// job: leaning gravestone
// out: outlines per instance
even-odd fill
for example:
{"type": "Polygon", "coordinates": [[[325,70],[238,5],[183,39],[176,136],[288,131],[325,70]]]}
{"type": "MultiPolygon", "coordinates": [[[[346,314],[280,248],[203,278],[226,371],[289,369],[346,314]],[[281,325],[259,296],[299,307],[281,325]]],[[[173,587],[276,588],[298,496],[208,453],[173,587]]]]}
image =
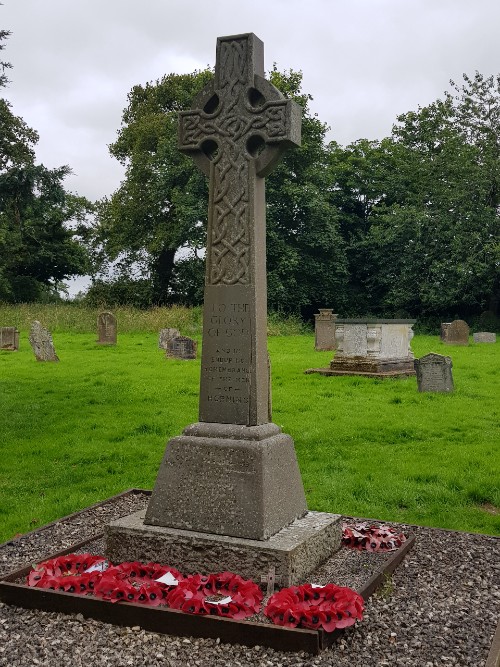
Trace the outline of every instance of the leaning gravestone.
{"type": "Polygon", "coordinates": [[[167,344],[170,339],[175,338],[180,336],[180,331],[174,328],[165,328],[160,330],[159,334],[159,338],[158,347],[161,349],[167,350],[167,344]]]}
{"type": "Polygon", "coordinates": [[[0,327],[0,349],[4,350],[13,351],[19,351],[19,330],[15,327],[0,327]]]}
{"type": "Polygon", "coordinates": [[[167,357],[187,360],[196,359],[197,353],[197,345],[196,341],[188,337],[182,336],[178,336],[167,340],[166,355],[167,357]]]}
{"type": "Polygon", "coordinates": [[[39,321],[33,321],[30,332],[29,340],[37,361],[47,361],[58,362],[59,360],[55,352],[52,337],[49,331],[41,325],[39,321]]]}
{"type": "Polygon", "coordinates": [[[340,516],[323,513],[308,513],[292,439],[269,419],[269,374],[267,357],[265,176],[271,172],[286,148],[300,144],[300,108],[264,79],[263,44],[253,33],[218,38],[215,77],[197,96],[191,111],[180,112],[179,146],[210,179],[199,414],[200,421],[185,428],[183,434],[169,441],[147,509],[108,525],[106,554],[113,562],[145,557],[174,565],[185,572],[228,570],[259,579],[273,565],[285,586],[298,581],[340,546],[340,516]]]}
{"type": "Polygon", "coordinates": [[[421,358],[414,360],[418,389],[419,392],[453,392],[454,388],[452,373],[452,361],[450,357],[445,356],[433,353],[431,353],[421,358]]]}
{"type": "Polygon", "coordinates": [[[462,320],[456,320],[450,323],[441,323],[441,339],[445,344],[454,345],[469,345],[469,335],[470,329],[466,322],[462,320]]]}
{"type": "Polygon", "coordinates": [[[108,345],[116,345],[117,341],[117,321],[115,316],[110,312],[106,311],[99,314],[97,319],[98,337],[97,344],[108,345]]]}
{"type": "Polygon", "coordinates": [[[478,332],[473,334],[473,339],[474,343],[496,343],[496,334],[491,332],[478,332]]]}

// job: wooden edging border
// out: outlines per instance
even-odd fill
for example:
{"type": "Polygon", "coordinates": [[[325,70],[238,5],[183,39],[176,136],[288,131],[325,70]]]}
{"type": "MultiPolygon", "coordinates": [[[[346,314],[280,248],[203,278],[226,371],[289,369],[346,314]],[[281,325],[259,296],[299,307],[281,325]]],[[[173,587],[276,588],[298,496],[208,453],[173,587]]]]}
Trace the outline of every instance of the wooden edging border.
{"type": "MultiPolygon", "coordinates": [[[[313,630],[297,628],[287,628],[271,624],[237,620],[214,616],[198,616],[163,607],[152,608],[133,603],[116,604],[90,597],[78,596],[68,593],[30,587],[14,582],[27,576],[32,566],[28,566],[5,575],[0,581],[0,601],[25,608],[54,612],[81,614],[85,617],[120,626],[139,626],[145,630],[177,636],[191,636],[205,638],[217,638],[226,643],[237,643],[247,646],[263,645],[278,650],[290,652],[302,651],[315,655],[335,642],[344,631],[339,629],[329,634],[322,630],[313,630]]],[[[416,541],[413,533],[400,548],[390,556],[358,592],[367,600],[388,575],[393,572],[416,541]]],[[[46,560],[77,551],[89,543],[104,536],[99,533],[64,550],[45,556],[46,560]]],[[[140,491],[131,489],[127,493],[140,491]]]]}
{"type": "Polygon", "coordinates": [[[485,667],[500,667],[500,619],[496,628],[496,629],[488,655],[485,665],[485,667]]]}

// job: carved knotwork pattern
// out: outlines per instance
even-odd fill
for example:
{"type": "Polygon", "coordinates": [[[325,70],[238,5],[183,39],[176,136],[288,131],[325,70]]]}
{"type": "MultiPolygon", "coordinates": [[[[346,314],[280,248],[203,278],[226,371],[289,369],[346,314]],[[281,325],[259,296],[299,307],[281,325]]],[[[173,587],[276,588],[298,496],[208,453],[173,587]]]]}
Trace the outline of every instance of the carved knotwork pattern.
{"type": "Polygon", "coordinates": [[[197,150],[208,140],[216,141],[218,148],[216,155],[211,157],[213,166],[211,182],[212,210],[209,244],[207,280],[209,284],[248,284],[250,280],[249,263],[253,212],[249,198],[249,178],[251,178],[249,165],[254,158],[248,151],[247,143],[250,137],[257,135],[265,142],[279,140],[286,137],[286,100],[263,102],[260,106],[252,107],[248,96],[249,89],[253,84],[253,73],[249,72],[248,45],[246,39],[222,42],[218,67],[218,107],[211,113],[194,110],[181,115],[180,146],[186,149],[197,150]]]}

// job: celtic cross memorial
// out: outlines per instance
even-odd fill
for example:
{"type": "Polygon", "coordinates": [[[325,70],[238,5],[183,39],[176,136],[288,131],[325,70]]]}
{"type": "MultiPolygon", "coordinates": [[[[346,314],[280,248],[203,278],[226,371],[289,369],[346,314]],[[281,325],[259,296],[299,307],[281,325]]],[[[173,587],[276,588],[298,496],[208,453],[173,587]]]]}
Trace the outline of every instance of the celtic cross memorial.
{"type": "Polygon", "coordinates": [[[264,178],[272,169],[286,148],[300,144],[301,109],[292,101],[284,99],[279,91],[264,79],[263,43],[253,34],[218,38],[215,80],[197,96],[192,110],[180,113],[179,149],[192,157],[210,180],[204,311],[203,350],[200,395],[200,421],[252,425],[269,422],[268,397],[269,391],[266,334],[267,317],[265,196],[264,178]]]}
{"type": "Polygon", "coordinates": [[[214,79],[196,98],[191,110],[181,112],[179,120],[179,149],[192,158],[209,179],[209,197],[199,422],[185,428],[182,435],[174,438],[168,443],[144,522],[150,525],[263,540],[306,513],[305,498],[292,439],[271,422],[267,333],[266,242],[264,177],[269,174],[287,148],[300,145],[301,110],[295,102],[285,99],[275,87],[264,79],[263,43],[252,33],[218,38],[214,79]]]}

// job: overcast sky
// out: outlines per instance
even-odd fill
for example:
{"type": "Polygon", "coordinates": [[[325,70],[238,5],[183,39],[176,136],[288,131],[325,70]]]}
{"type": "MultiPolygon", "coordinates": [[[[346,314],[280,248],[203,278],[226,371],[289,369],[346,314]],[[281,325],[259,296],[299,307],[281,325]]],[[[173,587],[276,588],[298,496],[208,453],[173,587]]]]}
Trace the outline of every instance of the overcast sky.
{"type": "Polygon", "coordinates": [[[360,138],[379,139],[388,135],[398,114],[425,105],[443,95],[450,78],[460,81],[464,71],[472,75],[476,69],[487,75],[500,72],[500,0],[68,0],[1,0],[0,27],[12,31],[1,58],[12,63],[9,87],[0,92],[13,104],[13,111],[40,133],[37,158],[49,168],[68,163],[75,173],[66,183],[69,189],[93,200],[114,192],[123,174],[120,165],[108,153],[107,145],[114,140],[131,86],[153,81],[168,73],[186,73],[215,63],[216,36],[253,32],[264,41],[266,71],[276,62],[279,69],[302,69],[304,90],[313,96],[312,110],[331,127],[329,137],[344,145],[360,138]]]}
{"type": "Polygon", "coordinates": [[[41,134],[36,157],[50,169],[67,163],[75,172],[65,183],[70,190],[94,200],[111,194],[118,186],[123,174],[121,166],[108,153],[107,145],[114,141],[130,87],[152,81],[168,73],[186,73],[215,64],[216,36],[253,32],[264,41],[266,71],[276,63],[280,70],[291,69],[303,71],[303,90],[314,97],[310,109],[332,128],[328,137],[344,145],[361,138],[380,139],[389,134],[398,114],[424,106],[450,90],[449,80],[462,81],[462,72],[488,75],[500,73],[500,0],[0,0],[0,28],[12,31],[1,57],[14,65],[8,73],[11,83],[0,93],[12,103],[13,111],[41,134]]]}

